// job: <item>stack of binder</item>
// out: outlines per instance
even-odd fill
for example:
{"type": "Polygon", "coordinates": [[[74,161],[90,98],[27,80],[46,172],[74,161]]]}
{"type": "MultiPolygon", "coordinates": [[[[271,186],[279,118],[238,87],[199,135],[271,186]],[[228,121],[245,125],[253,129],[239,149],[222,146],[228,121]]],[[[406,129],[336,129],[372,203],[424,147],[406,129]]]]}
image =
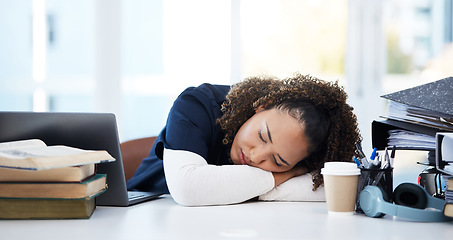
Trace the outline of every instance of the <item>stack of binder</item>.
{"type": "Polygon", "coordinates": [[[435,166],[435,137],[437,132],[453,132],[453,77],[449,77],[444,79],[393,93],[381,96],[389,101],[389,106],[388,115],[383,117],[384,120],[372,121],[372,145],[379,150],[382,150],[389,146],[394,146],[398,149],[426,150],[431,152],[429,159],[429,164],[435,166]]]}

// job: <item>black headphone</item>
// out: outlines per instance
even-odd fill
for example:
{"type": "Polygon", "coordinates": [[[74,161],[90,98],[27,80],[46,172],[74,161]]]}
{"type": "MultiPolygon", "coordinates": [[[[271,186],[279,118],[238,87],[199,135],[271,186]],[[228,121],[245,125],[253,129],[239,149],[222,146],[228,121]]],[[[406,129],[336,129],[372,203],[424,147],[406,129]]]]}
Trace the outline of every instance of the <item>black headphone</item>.
{"type": "Polygon", "coordinates": [[[444,200],[430,196],[424,188],[416,184],[410,183],[403,183],[396,187],[393,193],[393,200],[395,204],[388,202],[387,194],[380,188],[376,186],[366,186],[359,196],[359,203],[361,208],[366,215],[372,217],[381,217],[386,214],[397,217],[416,221],[429,222],[452,221],[453,219],[445,216],[443,213],[443,208],[445,204],[444,200]]]}

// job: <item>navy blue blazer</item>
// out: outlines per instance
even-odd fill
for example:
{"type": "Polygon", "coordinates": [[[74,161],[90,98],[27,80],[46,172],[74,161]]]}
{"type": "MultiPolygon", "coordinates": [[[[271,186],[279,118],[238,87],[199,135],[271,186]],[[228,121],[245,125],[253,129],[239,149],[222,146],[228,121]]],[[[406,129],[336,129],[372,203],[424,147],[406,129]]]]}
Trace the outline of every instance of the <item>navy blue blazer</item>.
{"type": "Polygon", "coordinates": [[[149,191],[169,193],[165,178],[163,167],[163,154],[164,148],[175,150],[183,150],[195,153],[203,157],[209,164],[220,165],[233,164],[229,158],[229,147],[221,143],[225,135],[216,121],[222,114],[221,107],[231,86],[219,85],[203,84],[198,87],[190,87],[181,93],[175,101],[169,113],[167,120],[166,125],[158,136],[152,148],[148,157],[144,159],[132,178],[127,183],[128,190],[149,191]]]}

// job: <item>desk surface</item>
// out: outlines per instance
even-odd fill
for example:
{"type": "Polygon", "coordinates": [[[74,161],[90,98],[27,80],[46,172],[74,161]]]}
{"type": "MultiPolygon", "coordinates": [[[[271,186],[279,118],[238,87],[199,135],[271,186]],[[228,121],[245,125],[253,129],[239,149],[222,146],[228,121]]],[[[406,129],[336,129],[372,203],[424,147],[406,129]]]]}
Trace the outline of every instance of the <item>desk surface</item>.
{"type": "Polygon", "coordinates": [[[328,215],[325,203],[319,202],[256,202],[225,206],[199,207],[184,207],[176,204],[170,196],[166,195],[156,200],[129,207],[98,207],[90,219],[84,220],[28,220],[0,221],[0,239],[119,239],[123,240],[130,239],[236,239],[361,239],[453,239],[453,223],[424,223],[404,221],[385,216],[384,218],[370,218],[363,215],[343,216],[336,216],[328,215]]]}

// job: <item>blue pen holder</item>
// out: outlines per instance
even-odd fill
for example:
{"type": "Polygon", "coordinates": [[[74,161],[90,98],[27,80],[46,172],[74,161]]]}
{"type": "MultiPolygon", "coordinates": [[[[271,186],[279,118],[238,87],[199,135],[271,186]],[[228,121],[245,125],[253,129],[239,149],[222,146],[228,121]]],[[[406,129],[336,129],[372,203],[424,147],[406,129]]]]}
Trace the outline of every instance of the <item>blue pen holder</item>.
{"type": "Polygon", "coordinates": [[[360,207],[359,201],[359,197],[361,192],[366,186],[370,185],[377,186],[382,189],[385,194],[386,192],[386,200],[392,203],[393,193],[393,168],[377,169],[369,169],[360,167],[361,175],[359,176],[357,194],[356,208],[356,212],[363,213],[362,209],[360,207]]]}

